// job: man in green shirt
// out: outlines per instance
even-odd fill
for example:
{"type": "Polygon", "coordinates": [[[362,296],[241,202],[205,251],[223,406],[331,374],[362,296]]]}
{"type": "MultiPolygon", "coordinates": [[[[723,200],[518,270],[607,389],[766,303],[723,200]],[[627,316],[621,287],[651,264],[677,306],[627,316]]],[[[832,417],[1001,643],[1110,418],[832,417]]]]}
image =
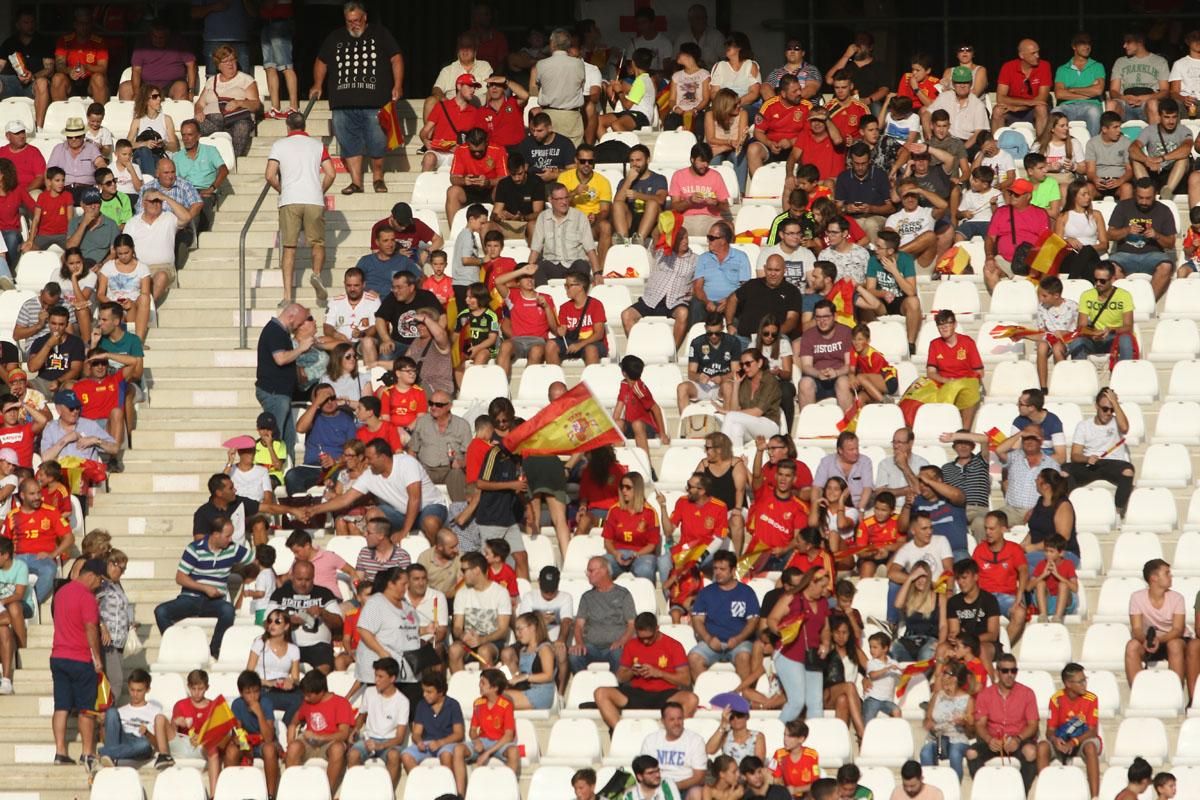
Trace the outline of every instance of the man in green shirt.
{"type": "Polygon", "coordinates": [[[94,175],[96,184],[100,192],[100,214],[114,221],[118,226],[123,228],[124,224],[133,217],[132,203],[125,193],[117,192],[115,178],[110,168],[105,167],[97,170],[94,175]]]}
{"type": "Polygon", "coordinates": [[[196,188],[204,204],[201,225],[202,229],[210,228],[216,203],[220,194],[226,187],[229,169],[217,148],[208,144],[201,143],[199,125],[193,120],[185,120],[180,127],[181,149],[171,155],[178,177],[188,181],[196,188]]]}
{"type": "Polygon", "coordinates": [[[884,230],[877,235],[874,253],[870,256],[866,272],[866,291],[877,298],[883,305],[889,315],[902,314],[905,318],[910,352],[914,352],[921,321],[921,308],[916,283],[916,262],[912,255],[900,251],[900,235],[894,231],[884,230]]]}
{"type": "Polygon", "coordinates": [[[1094,281],[1095,287],[1084,292],[1079,299],[1079,316],[1076,337],[1068,343],[1068,353],[1073,360],[1083,359],[1091,355],[1107,354],[1112,350],[1114,339],[1117,343],[1118,360],[1129,360],[1134,358],[1135,343],[1133,337],[1134,302],[1130,293],[1122,288],[1114,287],[1112,262],[1102,261],[1094,268],[1094,281]]]}
{"type": "Polygon", "coordinates": [[[1053,111],[1064,114],[1069,120],[1083,120],[1087,126],[1090,137],[1099,133],[1099,118],[1104,109],[1102,98],[1104,92],[1106,72],[1104,66],[1091,58],[1092,42],[1089,33],[1076,33],[1072,40],[1073,58],[1057,68],[1054,78],[1054,92],[1058,103],[1053,111]]]}

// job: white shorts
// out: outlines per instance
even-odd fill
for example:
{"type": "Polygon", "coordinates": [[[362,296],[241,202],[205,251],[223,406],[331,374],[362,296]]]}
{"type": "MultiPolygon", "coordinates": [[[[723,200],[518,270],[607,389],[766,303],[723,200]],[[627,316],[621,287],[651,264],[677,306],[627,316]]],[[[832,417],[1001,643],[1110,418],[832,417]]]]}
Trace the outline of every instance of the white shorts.
{"type": "Polygon", "coordinates": [[[696,390],[697,394],[697,400],[702,401],[712,401],[720,398],[720,384],[712,383],[705,383],[705,384],[689,381],[696,390]]]}
{"type": "Polygon", "coordinates": [[[436,164],[435,171],[442,171],[448,169],[453,157],[453,151],[447,152],[438,151],[431,148],[425,152],[433,154],[436,158],[436,164]]]}

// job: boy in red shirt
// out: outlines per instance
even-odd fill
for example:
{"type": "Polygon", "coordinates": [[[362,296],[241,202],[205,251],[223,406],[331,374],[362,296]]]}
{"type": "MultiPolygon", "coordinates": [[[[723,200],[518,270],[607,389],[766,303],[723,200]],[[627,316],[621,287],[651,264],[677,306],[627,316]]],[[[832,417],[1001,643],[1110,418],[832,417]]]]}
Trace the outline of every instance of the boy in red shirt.
{"type": "Polygon", "coordinates": [[[174,759],[198,759],[206,761],[210,796],[215,795],[216,782],[222,765],[222,754],[232,732],[213,748],[206,748],[201,746],[197,735],[217,706],[214,701],[205,697],[209,687],[208,673],[200,668],[187,673],[187,697],[178,701],[174,706],[171,713],[170,737],[168,747],[170,756],[174,759]]]}
{"type": "Polygon", "coordinates": [[[311,758],[324,758],[327,762],[327,774],[331,794],[335,794],[345,768],[347,746],[356,720],[356,713],[346,698],[329,692],[326,677],[320,670],[312,669],[299,681],[304,700],[287,731],[288,745],[285,762],[287,767],[299,766],[311,758]],[[302,725],[306,726],[304,732],[299,732],[302,725]]]}
{"type": "Polygon", "coordinates": [[[495,278],[495,290],[503,298],[506,315],[502,325],[503,339],[496,363],[511,375],[511,364],[514,359],[525,357],[528,364],[540,364],[545,360],[546,346],[551,327],[557,327],[558,323],[552,299],[549,295],[535,291],[536,264],[529,264],[495,278]],[[511,286],[515,281],[518,291],[512,291],[511,286]]]}
{"type": "Polygon", "coordinates": [[[1087,679],[1084,668],[1076,663],[1068,663],[1061,672],[1063,688],[1052,695],[1048,703],[1049,713],[1046,729],[1046,738],[1038,744],[1038,771],[1048,767],[1052,759],[1060,759],[1064,764],[1076,755],[1084,761],[1091,793],[1094,797],[1100,794],[1100,772],[1099,759],[1103,745],[1099,734],[1098,717],[1098,697],[1087,689],[1087,679]]]}
{"type": "Polygon", "coordinates": [[[42,506],[60,513],[68,522],[72,510],[70,496],[70,490],[64,482],[62,469],[57,461],[50,460],[42,463],[34,475],[41,488],[42,506]]]}
{"type": "Polygon", "coordinates": [[[520,773],[520,747],[516,740],[515,714],[513,705],[504,694],[509,686],[503,672],[494,668],[481,671],[479,684],[481,696],[475,700],[469,727],[469,742],[467,748],[456,748],[454,760],[470,760],[478,767],[484,767],[493,756],[502,756],[511,770],[519,777],[520,773]]]}
{"type": "Polygon", "coordinates": [[[416,385],[417,374],[415,361],[406,356],[402,356],[394,360],[393,370],[396,381],[393,386],[381,388],[377,394],[381,404],[381,417],[398,429],[404,429],[406,433],[419,416],[427,412],[428,408],[427,397],[423,389],[416,385]]]}
{"type": "Polygon", "coordinates": [[[902,76],[896,94],[899,96],[911,98],[914,111],[919,111],[922,107],[931,105],[938,96],[939,92],[939,81],[932,73],[932,61],[930,56],[924,53],[916,53],[911,60],[911,70],[902,76]]]}
{"type": "Polygon", "coordinates": [[[1034,570],[1031,588],[1035,591],[1037,599],[1037,611],[1053,622],[1062,623],[1065,615],[1076,613],[1079,585],[1076,570],[1073,563],[1064,557],[1066,552],[1066,540],[1058,534],[1049,534],[1043,544],[1044,559],[1037,564],[1034,570]]]}
{"type": "Polygon", "coordinates": [[[883,402],[886,395],[895,395],[898,391],[898,376],[896,370],[879,351],[870,346],[871,336],[869,326],[860,323],[852,331],[852,351],[850,361],[850,375],[851,387],[861,402],[865,404],[870,402],[877,403],[883,402]]]}
{"type": "Polygon", "coordinates": [[[519,587],[515,570],[505,562],[511,553],[510,545],[504,539],[498,538],[485,540],[482,549],[482,553],[488,564],[487,576],[491,581],[505,587],[515,607],[519,597],[519,587]]]}
{"type": "Polygon", "coordinates": [[[501,296],[496,289],[496,282],[499,276],[509,273],[518,268],[515,260],[502,254],[504,242],[504,236],[502,232],[497,230],[487,231],[483,238],[484,263],[481,268],[483,275],[483,281],[487,287],[491,298],[491,306],[492,310],[499,312],[504,304],[501,296]]]}
{"type": "MultiPolygon", "coordinates": [[[[65,245],[70,217],[73,212],[74,199],[70,192],[65,191],[65,172],[61,167],[52,166],[46,170],[46,189],[38,197],[27,240],[39,249],[44,249],[52,244],[65,245]]],[[[99,199],[97,199],[96,214],[99,215],[99,199]]],[[[86,220],[87,211],[83,213],[86,220]]]]}
{"type": "Polygon", "coordinates": [[[809,731],[805,721],[798,719],[794,719],[786,723],[784,737],[785,747],[776,751],[772,760],[772,775],[796,798],[805,796],[811,784],[820,777],[819,756],[815,749],[804,747],[809,731]]]}
{"type": "Polygon", "coordinates": [[[451,276],[446,274],[448,259],[447,253],[443,250],[433,250],[429,256],[429,261],[433,274],[424,278],[421,288],[433,293],[447,312],[449,301],[454,297],[452,280],[451,276]]]}
{"type": "Polygon", "coordinates": [[[616,404],[613,411],[613,419],[623,425],[625,437],[634,437],[636,445],[649,455],[648,437],[654,435],[665,446],[670,444],[670,438],[661,409],[654,399],[649,389],[641,379],[645,366],[643,360],[634,355],[627,355],[619,361],[622,377],[616,404]]]}
{"type": "Polygon", "coordinates": [[[490,418],[486,415],[481,415],[476,418],[474,426],[475,435],[469,444],[466,452],[465,469],[465,476],[468,484],[474,484],[478,479],[487,455],[491,448],[494,428],[490,418]]]}
{"type": "Polygon", "coordinates": [[[860,521],[856,534],[855,545],[865,544],[866,548],[858,554],[857,565],[860,577],[873,577],[881,566],[886,569],[886,564],[893,554],[905,543],[906,539],[898,530],[898,521],[895,514],[896,498],[891,491],[881,491],[874,497],[873,516],[864,518],[860,521]]]}
{"type": "Polygon", "coordinates": [[[938,402],[952,403],[960,410],[963,428],[971,430],[976,412],[981,401],[981,382],[983,371],[983,363],[974,341],[967,335],[957,332],[955,312],[942,308],[935,316],[935,323],[940,337],[930,341],[927,360],[927,376],[939,384],[938,402]]]}

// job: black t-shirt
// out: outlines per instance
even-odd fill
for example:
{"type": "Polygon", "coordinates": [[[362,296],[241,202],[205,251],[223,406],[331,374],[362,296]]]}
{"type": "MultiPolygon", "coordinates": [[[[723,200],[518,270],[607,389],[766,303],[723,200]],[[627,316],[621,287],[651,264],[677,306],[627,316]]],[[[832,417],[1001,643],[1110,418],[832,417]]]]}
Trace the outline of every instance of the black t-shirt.
{"type": "Polygon", "coordinates": [[[518,184],[509,176],[500,180],[495,189],[494,201],[498,203],[503,203],[505,211],[524,215],[533,214],[533,202],[537,201],[544,202],[546,198],[546,187],[545,182],[533,176],[527,177],[524,183],[518,184]]]}
{"type": "Polygon", "coordinates": [[[524,158],[532,175],[539,175],[548,168],[566,169],[574,163],[575,155],[575,147],[569,139],[556,131],[547,143],[538,142],[532,135],[527,135],[518,146],[518,150],[524,158]]]}
{"type": "Polygon", "coordinates": [[[4,60],[5,64],[0,74],[9,75],[17,75],[12,65],[11,54],[18,51],[24,59],[26,69],[31,73],[36,73],[44,69],[44,60],[54,61],[55,42],[47,37],[35,34],[27,45],[22,43],[16,34],[6,38],[0,46],[0,59],[4,60]]]}
{"type": "Polygon", "coordinates": [[[948,600],[947,607],[948,618],[953,617],[958,619],[961,632],[969,633],[978,637],[987,632],[988,620],[993,617],[999,617],[1000,613],[998,604],[994,596],[989,592],[980,588],[977,599],[972,603],[968,603],[962,593],[956,595],[948,600]]]}
{"type": "Polygon", "coordinates": [[[785,280],[777,287],[769,287],[764,278],[755,278],[743,284],[736,290],[738,316],[737,327],[739,335],[748,336],[757,331],[762,318],[771,313],[781,326],[789,311],[801,312],[802,296],[800,290],[794,285],[785,280]]]}
{"type": "Polygon", "coordinates": [[[791,795],[785,787],[777,784],[768,785],[764,794],[754,794],[747,785],[743,796],[743,800],[791,800],[791,795]]]}
{"type": "Polygon", "coordinates": [[[424,309],[441,309],[442,305],[435,295],[425,289],[417,289],[411,301],[402,304],[391,292],[382,301],[379,309],[376,313],[376,318],[385,320],[388,324],[390,334],[393,340],[409,342],[417,338],[417,330],[414,317],[416,311],[424,309]]]}
{"type": "Polygon", "coordinates": [[[256,387],[268,393],[292,396],[297,384],[297,373],[295,364],[291,363],[280,366],[274,361],[273,353],[292,350],[293,345],[291,336],[277,318],[272,318],[263,328],[258,341],[257,354],[256,387]]]}
{"type": "MultiPolygon", "coordinates": [[[[481,490],[475,520],[478,525],[501,526],[510,526],[516,524],[521,517],[521,502],[516,493],[510,490],[481,490]]],[[[519,467],[515,459],[501,446],[493,446],[485,458],[480,474],[480,480],[491,482],[506,482],[516,480],[519,473],[519,467]]]]}
{"type": "MultiPolygon", "coordinates": [[[[83,361],[85,356],[85,350],[82,340],[73,335],[68,335],[67,339],[62,343],[52,348],[37,376],[48,381],[55,380],[61,377],[71,369],[73,365],[83,361]]],[[[49,338],[48,334],[39,338],[34,342],[30,351],[31,354],[40,352],[49,338]]]]}
{"type": "Polygon", "coordinates": [[[5,364],[20,363],[21,359],[19,351],[14,343],[6,341],[0,341],[0,363],[5,364]]]}
{"type": "Polygon", "coordinates": [[[259,504],[238,495],[229,508],[225,510],[218,509],[213,503],[211,499],[196,510],[193,516],[193,535],[208,535],[211,531],[212,521],[219,516],[229,518],[234,524],[235,532],[240,527],[244,532],[244,520],[256,514],[259,504]],[[238,513],[241,508],[241,514],[238,513]]]}
{"type": "Polygon", "coordinates": [[[327,66],[326,88],[330,107],[335,109],[356,108],[380,108],[390,100],[393,81],[390,59],[399,53],[399,47],[390,32],[383,25],[369,24],[359,38],[352,37],[343,25],[327,35],[318,56],[327,66]]]}
{"type": "Polygon", "coordinates": [[[846,65],[853,70],[855,87],[863,101],[881,87],[892,87],[892,81],[889,72],[876,58],[869,65],[861,66],[852,61],[846,65]]]}
{"type": "Polygon", "coordinates": [[[764,618],[769,615],[780,598],[784,596],[784,590],[781,588],[775,588],[768,591],[764,596],[760,605],[761,613],[764,618]]]}

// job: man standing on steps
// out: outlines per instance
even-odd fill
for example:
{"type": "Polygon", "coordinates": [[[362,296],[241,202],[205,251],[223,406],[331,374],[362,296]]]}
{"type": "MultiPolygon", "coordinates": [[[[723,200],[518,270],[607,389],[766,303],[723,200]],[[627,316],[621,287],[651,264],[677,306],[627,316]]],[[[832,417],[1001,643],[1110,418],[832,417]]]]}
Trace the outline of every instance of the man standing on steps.
{"type": "Polygon", "coordinates": [[[283,279],[283,297],[279,304],[281,308],[293,302],[293,280],[297,246],[301,228],[311,249],[312,269],[309,282],[316,293],[318,304],[324,307],[327,303],[328,293],[321,280],[325,254],[324,195],[335,180],[335,170],[328,152],[320,140],[309,137],[305,130],[306,122],[303,114],[293,111],[286,116],[287,136],[271,145],[264,180],[278,192],[279,243],[282,250],[280,262],[283,279]]]}
{"type": "Polygon", "coordinates": [[[283,308],[278,315],[267,322],[260,335],[257,346],[257,364],[255,388],[256,398],[264,411],[270,413],[279,421],[282,439],[289,459],[293,457],[296,443],[296,427],[290,401],[297,387],[296,360],[315,345],[315,337],[307,336],[294,343],[292,337],[311,316],[303,305],[292,303],[283,308]]]}
{"type": "Polygon", "coordinates": [[[95,705],[98,678],[104,664],[101,657],[99,605],[95,595],[107,570],[107,563],[99,559],[89,559],[84,564],[77,578],[63,586],[53,607],[54,631],[49,663],[54,691],[54,710],[52,718],[52,728],[55,741],[54,765],[75,764],[68,754],[66,723],[70,714],[76,713],[83,754],[79,760],[91,776],[98,768],[95,752],[95,717],[91,714],[95,705]]]}
{"type": "Polygon", "coordinates": [[[354,0],[343,5],[345,27],[331,32],[326,38],[314,63],[311,99],[319,99],[329,78],[329,105],[332,110],[332,122],[340,152],[350,176],[350,184],[341,191],[344,196],[363,192],[363,155],[370,157],[374,192],[381,193],[388,191],[383,179],[383,158],[387,144],[377,118],[378,110],[389,101],[397,101],[402,95],[404,62],[396,41],[386,27],[368,25],[368,16],[364,7],[354,0]]]}

